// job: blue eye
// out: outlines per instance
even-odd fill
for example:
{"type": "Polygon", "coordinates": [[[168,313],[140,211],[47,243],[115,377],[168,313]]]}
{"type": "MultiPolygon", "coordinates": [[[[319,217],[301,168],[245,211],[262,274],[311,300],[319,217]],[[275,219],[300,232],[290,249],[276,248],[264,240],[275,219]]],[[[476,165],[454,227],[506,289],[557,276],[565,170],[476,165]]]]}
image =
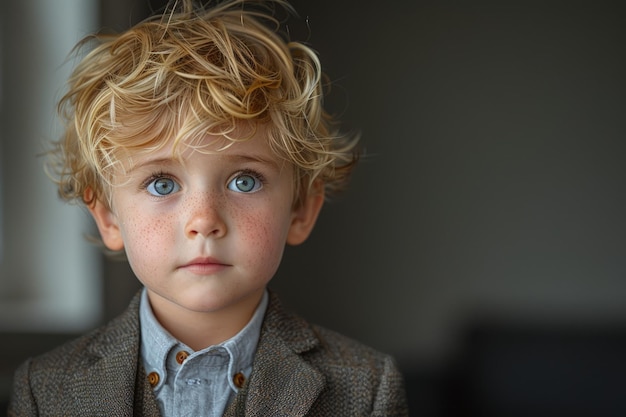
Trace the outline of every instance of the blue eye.
{"type": "Polygon", "coordinates": [[[165,177],[160,177],[153,180],[147,185],[146,190],[151,194],[155,196],[166,196],[180,190],[180,187],[173,179],[165,177]]]}
{"type": "Polygon", "coordinates": [[[230,181],[228,185],[228,189],[237,192],[248,193],[255,192],[262,188],[262,181],[254,176],[249,174],[240,174],[230,181]]]}

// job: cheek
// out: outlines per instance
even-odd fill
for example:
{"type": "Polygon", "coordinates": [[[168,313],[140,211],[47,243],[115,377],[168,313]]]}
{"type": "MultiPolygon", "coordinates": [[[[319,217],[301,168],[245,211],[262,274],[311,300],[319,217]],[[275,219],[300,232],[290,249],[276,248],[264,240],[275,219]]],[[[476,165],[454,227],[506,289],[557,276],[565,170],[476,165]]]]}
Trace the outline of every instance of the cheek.
{"type": "Polygon", "coordinates": [[[239,218],[238,226],[241,234],[241,240],[245,242],[250,261],[254,261],[258,267],[271,270],[275,270],[280,262],[285,245],[289,222],[285,221],[285,216],[273,210],[265,210],[259,211],[258,208],[256,212],[248,211],[244,211],[239,218]]]}
{"type": "Polygon", "coordinates": [[[141,275],[146,272],[152,272],[159,269],[159,260],[163,260],[173,244],[172,227],[172,219],[167,216],[160,216],[156,219],[142,213],[141,210],[135,210],[131,220],[122,222],[122,233],[128,259],[131,266],[137,275],[141,275]]]}

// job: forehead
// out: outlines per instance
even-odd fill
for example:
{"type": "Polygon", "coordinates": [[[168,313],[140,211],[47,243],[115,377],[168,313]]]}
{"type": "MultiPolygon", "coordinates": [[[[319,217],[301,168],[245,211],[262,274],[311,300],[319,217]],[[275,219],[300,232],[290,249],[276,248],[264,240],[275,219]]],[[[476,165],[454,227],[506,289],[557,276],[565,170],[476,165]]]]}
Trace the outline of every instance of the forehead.
{"type": "Polygon", "coordinates": [[[272,165],[281,170],[289,165],[272,150],[267,137],[261,128],[251,134],[236,136],[213,135],[207,134],[191,141],[177,141],[173,138],[163,140],[156,146],[133,150],[127,149],[121,152],[119,160],[126,174],[143,166],[164,163],[169,161],[182,164],[194,157],[205,155],[235,161],[255,161],[272,165]]]}

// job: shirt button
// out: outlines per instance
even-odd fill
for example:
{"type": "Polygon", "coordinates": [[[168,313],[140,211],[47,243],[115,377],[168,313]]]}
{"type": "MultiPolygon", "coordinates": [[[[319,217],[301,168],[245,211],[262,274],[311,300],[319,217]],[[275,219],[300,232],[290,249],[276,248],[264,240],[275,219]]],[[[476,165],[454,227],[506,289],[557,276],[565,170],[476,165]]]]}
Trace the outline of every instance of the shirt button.
{"type": "Polygon", "coordinates": [[[152,387],[154,387],[159,383],[160,379],[159,374],[155,372],[150,372],[147,377],[148,379],[148,381],[152,387]]]}
{"type": "Polygon", "coordinates": [[[189,355],[189,353],[185,351],[179,351],[176,355],[176,360],[179,365],[182,365],[189,355]]]}
{"type": "Polygon", "coordinates": [[[233,376],[233,381],[236,387],[240,389],[241,388],[243,387],[245,381],[245,377],[243,373],[239,372],[233,376]]]}

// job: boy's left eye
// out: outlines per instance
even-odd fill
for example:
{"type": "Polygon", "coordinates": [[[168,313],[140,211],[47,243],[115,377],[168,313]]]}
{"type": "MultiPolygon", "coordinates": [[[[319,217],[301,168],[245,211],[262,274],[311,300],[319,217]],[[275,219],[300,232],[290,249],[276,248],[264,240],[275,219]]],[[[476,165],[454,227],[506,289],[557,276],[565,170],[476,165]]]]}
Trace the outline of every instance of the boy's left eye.
{"type": "Polygon", "coordinates": [[[236,192],[249,193],[256,192],[262,188],[262,183],[260,179],[250,174],[240,174],[231,180],[228,185],[228,189],[236,192]]]}

